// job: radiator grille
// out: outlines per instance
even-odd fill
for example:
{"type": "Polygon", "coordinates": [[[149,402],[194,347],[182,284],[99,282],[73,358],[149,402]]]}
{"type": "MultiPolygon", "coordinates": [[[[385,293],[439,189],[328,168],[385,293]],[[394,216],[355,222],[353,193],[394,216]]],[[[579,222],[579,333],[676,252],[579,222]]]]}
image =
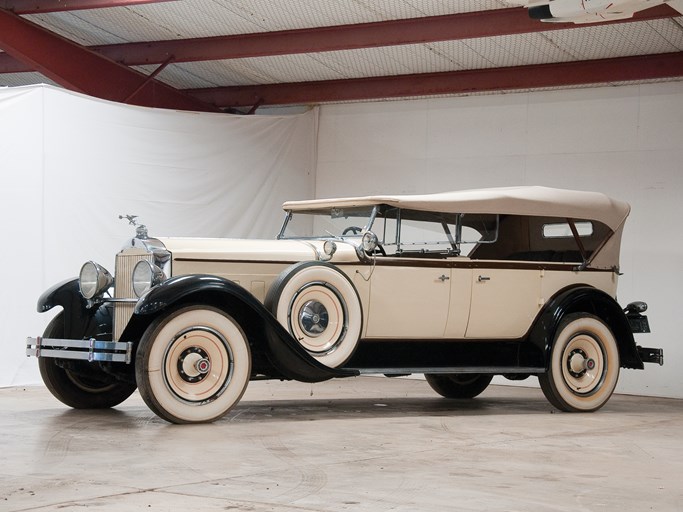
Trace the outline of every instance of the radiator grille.
{"type": "MultiPolygon", "coordinates": [[[[144,260],[153,262],[153,254],[136,249],[131,251],[121,252],[116,256],[115,273],[115,298],[136,298],[132,285],[131,279],[134,267],[139,261],[144,260]]],[[[135,303],[115,303],[114,312],[114,341],[118,341],[122,333],[132,316],[135,307],[135,303]]]]}

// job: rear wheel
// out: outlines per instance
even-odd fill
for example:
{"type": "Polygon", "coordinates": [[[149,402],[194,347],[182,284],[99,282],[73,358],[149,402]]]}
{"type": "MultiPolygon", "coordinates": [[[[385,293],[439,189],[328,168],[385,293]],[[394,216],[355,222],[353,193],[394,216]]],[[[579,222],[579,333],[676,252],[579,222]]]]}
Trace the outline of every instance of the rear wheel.
{"type": "Polygon", "coordinates": [[[602,320],[590,314],[579,313],[568,315],[560,324],[551,350],[549,369],[545,374],[539,375],[539,382],[544,394],[551,404],[561,410],[571,412],[588,412],[597,410],[604,405],[611,396],[617,384],[620,366],[618,348],[613,334],[602,320]]]}
{"type": "Polygon", "coordinates": [[[189,306],[177,310],[154,321],[143,335],[136,356],[136,377],[141,396],[152,411],[165,420],[175,423],[199,423],[215,421],[229,411],[240,400],[249,382],[251,369],[251,356],[248,342],[238,323],[230,316],[218,309],[204,306],[189,306]]]}
{"type": "Polygon", "coordinates": [[[491,381],[493,376],[485,374],[425,374],[425,378],[434,391],[447,398],[458,399],[464,399],[473,398],[480,394],[487,388],[491,381]]]}
{"type": "MultiPolygon", "coordinates": [[[[136,385],[132,383],[121,381],[110,375],[101,371],[95,363],[39,357],[38,360],[41,376],[48,390],[61,402],[76,409],[92,409],[113,407],[125,401],[136,389],[136,385]]],[[[65,339],[65,327],[63,313],[59,313],[48,325],[44,333],[43,338],[65,339]]]]}

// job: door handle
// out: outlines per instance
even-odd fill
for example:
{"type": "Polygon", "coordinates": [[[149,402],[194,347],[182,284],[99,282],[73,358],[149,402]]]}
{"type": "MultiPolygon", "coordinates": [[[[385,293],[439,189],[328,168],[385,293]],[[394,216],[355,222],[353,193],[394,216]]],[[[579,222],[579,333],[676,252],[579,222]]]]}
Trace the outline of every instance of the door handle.
{"type": "Polygon", "coordinates": [[[478,282],[490,281],[490,277],[486,276],[479,275],[478,278],[478,282]]]}
{"type": "Polygon", "coordinates": [[[449,277],[444,274],[443,274],[437,278],[442,282],[446,282],[445,281],[450,279],[449,277]]]}

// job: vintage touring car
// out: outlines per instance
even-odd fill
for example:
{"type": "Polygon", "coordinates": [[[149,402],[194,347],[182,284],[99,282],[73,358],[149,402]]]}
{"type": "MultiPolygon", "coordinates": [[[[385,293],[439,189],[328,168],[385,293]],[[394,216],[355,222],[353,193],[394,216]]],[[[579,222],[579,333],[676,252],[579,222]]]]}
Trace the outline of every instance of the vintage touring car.
{"type": "Polygon", "coordinates": [[[276,240],[150,238],[144,225],[116,257],[115,277],[95,262],[84,263],[79,277],[56,285],[39,297],[39,312],[62,306],[41,337],[27,339],[27,354],[38,358],[42,379],[57,399],[74,408],[109,408],[123,402],[137,387],[148,406],[162,418],[175,423],[209,422],[220,418],[238,402],[251,379],[292,379],[308,382],[367,374],[391,375],[424,374],[434,391],[448,398],[471,398],[484,391],[495,374],[518,380],[536,375],[546,398],[563,411],[593,411],[604,405],[615,389],[620,368],[643,369],[643,362],[663,362],[662,350],[636,346],[633,333],[649,331],[645,302],[634,302],[622,309],[616,301],[621,236],[630,206],[599,193],[532,187],[518,187],[404,196],[382,196],[285,202],[285,222],[276,240]]]}

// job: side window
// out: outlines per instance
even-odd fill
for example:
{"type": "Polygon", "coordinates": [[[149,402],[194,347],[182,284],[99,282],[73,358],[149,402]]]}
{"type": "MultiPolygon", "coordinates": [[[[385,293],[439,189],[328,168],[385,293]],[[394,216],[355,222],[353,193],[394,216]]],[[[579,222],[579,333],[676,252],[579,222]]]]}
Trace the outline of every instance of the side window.
{"type": "MultiPolygon", "coordinates": [[[[566,222],[561,222],[559,223],[548,223],[543,225],[543,238],[573,238],[573,234],[570,225],[566,222]]],[[[579,237],[590,237],[593,233],[593,223],[589,221],[580,221],[574,223],[576,229],[579,237]]]]}
{"type": "Polygon", "coordinates": [[[395,253],[397,248],[398,224],[397,216],[398,214],[398,209],[393,208],[379,213],[372,227],[373,232],[377,235],[380,242],[386,251],[391,253],[395,253]]]}
{"type": "Polygon", "coordinates": [[[430,257],[441,258],[468,254],[475,247],[496,242],[498,238],[499,224],[499,216],[495,214],[466,214],[408,210],[383,207],[375,219],[372,228],[387,254],[411,257],[430,257]]]}
{"type": "Polygon", "coordinates": [[[446,253],[455,251],[455,224],[448,224],[444,218],[444,222],[427,221],[417,220],[401,220],[400,233],[400,247],[401,251],[417,252],[431,252],[446,253]]]}
{"type": "Polygon", "coordinates": [[[499,224],[499,216],[494,214],[463,214],[460,219],[461,230],[459,238],[461,255],[467,256],[477,247],[481,244],[489,244],[494,243],[498,240],[499,224]]]}

